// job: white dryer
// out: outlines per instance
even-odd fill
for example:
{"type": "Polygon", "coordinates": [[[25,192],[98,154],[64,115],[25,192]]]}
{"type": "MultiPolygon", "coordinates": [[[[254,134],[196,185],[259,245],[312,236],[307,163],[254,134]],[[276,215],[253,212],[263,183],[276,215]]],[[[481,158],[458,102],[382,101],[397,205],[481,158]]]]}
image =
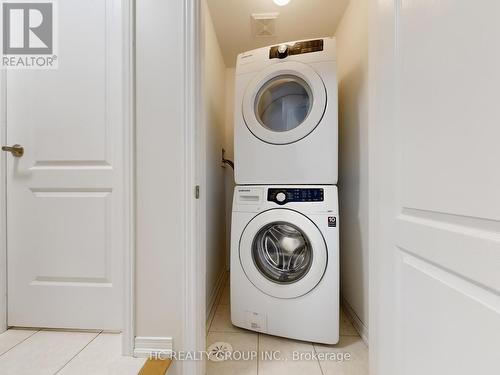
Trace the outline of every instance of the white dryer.
{"type": "Polygon", "coordinates": [[[338,103],[336,65],[336,44],[333,38],[320,39],[285,43],[281,45],[262,48],[240,54],[237,59],[235,83],[235,108],[234,113],[235,133],[234,137],[235,163],[235,179],[237,184],[336,184],[338,173],[338,103]]]}
{"type": "Polygon", "coordinates": [[[235,187],[232,218],[231,251],[231,320],[234,325],[247,329],[274,335],[313,342],[333,344],[339,341],[339,253],[337,188],[333,186],[276,186],[239,186],[235,187]]]}

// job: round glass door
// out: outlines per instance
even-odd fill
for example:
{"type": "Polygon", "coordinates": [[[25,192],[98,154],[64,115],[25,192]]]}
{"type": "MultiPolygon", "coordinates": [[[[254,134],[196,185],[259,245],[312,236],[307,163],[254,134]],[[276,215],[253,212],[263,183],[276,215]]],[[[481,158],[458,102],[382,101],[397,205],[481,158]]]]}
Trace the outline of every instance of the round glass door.
{"type": "Polygon", "coordinates": [[[306,294],[316,287],[324,275],[327,265],[328,259],[326,243],[321,232],[310,218],[296,211],[282,208],[284,209],[271,209],[258,214],[247,224],[240,238],[239,249],[240,263],[245,274],[251,283],[264,293],[277,298],[296,298],[306,294]]]}
{"type": "Polygon", "coordinates": [[[282,75],[274,78],[267,82],[259,91],[256,97],[255,104],[256,117],[263,126],[272,131],[281,132],[292,130],[301,124],[309,114],[313,100],[313,96],[309,85],[302,79],[296,76],[290,75],[282,75]]]}
{"type": "Polygon", "coordinates": [[[242,102],[242,109],[243,117],[248,129],[254,136],[267,143],[281,145],[290,144],[299,141],[310,134],[320,123],[326,109],[327,99],[325,87],[322,80],[313,68],[308,65],[297,62],[284,62],[271,65],[257,74],[250,82],[245,91],[242,102]]]}
{"type": "Polygon", "coordinates": [[[291,223],[281,222],[274,222],[264,226],[255,236],[252,246],[252,256],[256,266],[263,276],[276,283],[285,284],[296,282],[304,277],[310,269],[313,258],[312,248],[309,240],[302,230],[291,223]]]}

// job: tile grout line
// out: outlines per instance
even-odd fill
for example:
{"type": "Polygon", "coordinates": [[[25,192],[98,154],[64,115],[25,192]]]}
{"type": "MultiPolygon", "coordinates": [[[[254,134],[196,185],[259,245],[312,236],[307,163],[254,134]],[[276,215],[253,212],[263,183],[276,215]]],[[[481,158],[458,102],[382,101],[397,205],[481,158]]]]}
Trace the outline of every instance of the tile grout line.
{"type": "MultiPolygon", "coordinates": [[[[361,336],[359,334],[357,335],[344,335],[340,334],[339,337],[339,341],[340,343],[340,338],[345,337],[356,337],[362,340],[361,336]]],[[[322,365],[320,360],[318,358],[318,361],[320,369],[322,375],[325,375],[322,365]]],[[[316,344],[314,343],[312,343],[315,354],[318,355],[318,352],[316,348],[316,344]]],[[[338,342],[337,344],[334,345],[338,345],[338,342]]]]}
{"type": "MultiPolygon", "coordinates": [[[[324,372],[322,367],[321,362],[318,357],[317,362],[318,360],[318,362],[321,374],[324,375],[324,372]]],[[[318,351],[317,351],[315,343],[312,343],[313,349],[315,354],[318,355],[318,351]]]]}
{"type": "Polygon", "coordinates": [[[215,318],[217,311],[219,307],[219,306],[218,304],[215,308],[215,310],[213,316],[211,318],[207,334],[213,331],[211,331],[211,330],[213,322],[215,318]]]}
{"type": "MultiPolygon", "coordinates": [[[[30,335],[25,338],[21,341],[16,344],[4,352],[5,353],[0,354],[0,357],[4,355],[16,347],[32,337],[36,334],[40,332],[41,331],[39,328],[38,330],[34,332],[30,335]]],[[[4,331],[7,332],[8,330],[4,331]]]]}
{"type": "Polygon", "coordinates": [[[58,374],[60,372],[73,360],[86,348],[98,337],[102,334],[103,331],[99,331],[95,337],[94,337],[85,345],[73,356],[61,367],[54,373],[54,375],[58,374]]]}
{"type": "Polygon", "coordinates": [[[258,333],[257,336],[257,375],[259,374],[260,354],[260,333],[258,333]]]}

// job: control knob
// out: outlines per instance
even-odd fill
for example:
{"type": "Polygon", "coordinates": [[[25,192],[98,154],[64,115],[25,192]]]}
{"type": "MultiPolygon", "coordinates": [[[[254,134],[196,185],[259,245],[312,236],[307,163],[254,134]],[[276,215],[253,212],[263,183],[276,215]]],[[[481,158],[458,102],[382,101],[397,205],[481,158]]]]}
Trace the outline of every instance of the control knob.
{"type": "Polygon", "coordinates": [[[278,54],[278,58],[282,59],[287,57],[288,55],[288,46],[285,44],[281,44],[283,45],[279,45],[277,49],[278,54]]]}
{"type": "Polygon", "coordinates": [[[286,194],[284,192],[280,192],[276,194],[276,200],[281,203],[285,201],[286,199],[286,194]]]}

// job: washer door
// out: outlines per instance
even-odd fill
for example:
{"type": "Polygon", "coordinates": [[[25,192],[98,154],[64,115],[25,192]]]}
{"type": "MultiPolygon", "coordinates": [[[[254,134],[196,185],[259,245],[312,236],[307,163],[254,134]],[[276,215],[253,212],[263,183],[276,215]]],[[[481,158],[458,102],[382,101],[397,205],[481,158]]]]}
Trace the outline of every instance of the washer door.
{"type": "Polygon", "coordinates": [[[326,89],[319,75],[308,65],[296,62],[285,62],[272,65],[264,70],[253,79],[247,88],[243,100],[243,116],[246,124],[251,133],[262,141],[273,144],[288,144],[293,143],[305,137],[314,130],[321,120],[325,111],[327,102],[326,89]]]}
{"type": "Polygon", "coordinates": [[[271,296],[281,298],[296,298],[309,292],[319,283],[327,267],[327,250],[325,241],[321,233],[314,223],[305,216],[295,211],[287,209],[273,209],[264,212],[253,218],[245,228],[240,239],[239,250],[240,261],[247,278],[261,291],[271,296]]]}

